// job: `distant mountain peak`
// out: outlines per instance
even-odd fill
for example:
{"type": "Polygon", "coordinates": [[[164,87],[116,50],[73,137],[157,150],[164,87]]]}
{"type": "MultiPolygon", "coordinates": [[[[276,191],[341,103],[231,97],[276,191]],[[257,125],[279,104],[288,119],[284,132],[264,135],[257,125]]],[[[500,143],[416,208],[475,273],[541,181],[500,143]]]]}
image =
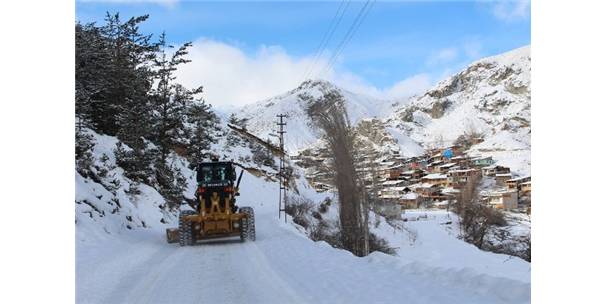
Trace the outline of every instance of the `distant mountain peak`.
{"type": "Polygon", "coordinates": [[[275,129],[275,118],[279,113],[288,115],[287,125],[286,148],[291,152],[299,151],[317,142],[321,135],[307,114],[308,101],[312,100],[307,97],[319,98],[329,92],[337,90],[344,100],[344,106],[352,125],[356,125],[361,119],[374,117],[379,118],[387,116],[393,108],[390,102],[351,92],[325,80],[306,80],[296,88],[283,94],[248,105],[235,112],[238,117],[248,119],[248,130],[255,134],[265,138],[275,129]]]}
{"type": "Polygon", "coordinates": [[[318,88],[323,89],[339,89],[337,86],[330,82],[326,80],[320,79],[309,79],[304,81],[294,90],[302,90],[318,88]]]}

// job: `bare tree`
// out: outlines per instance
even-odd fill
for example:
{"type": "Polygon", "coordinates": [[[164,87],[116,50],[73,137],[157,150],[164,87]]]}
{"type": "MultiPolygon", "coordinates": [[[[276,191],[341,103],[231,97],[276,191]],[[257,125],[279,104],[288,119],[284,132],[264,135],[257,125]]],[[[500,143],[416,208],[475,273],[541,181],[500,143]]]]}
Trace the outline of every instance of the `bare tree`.
{"type": "Polygon", "coordinates": [[[334,172],[334,183],[338,191],[340,207],[339,211],[342,242],[345,248],[358,256],[365,256],[369,253],[368,214],[368,205],[364,185],[358,177],[355,166],[353,151],[354,151],[354,134],[350,125],[344,103],[344,98],[337,90],[331,89],[324,92],[323,96],[316,98],[310,95],[300,95],[301,99],[308,102],[307,113],[323,132],[332,153],[332,161],[334,172]]]}
{"type": "Polygon", "coordinates": [[[484,134],[476,128],[474,124],[470,123],[466,125],[466,127],[463,133],[455,140],[454,144],[462,146],[465,149],[467,149],[473,145],[478,143],[483,140],[484,134]]]}
{"type": "Polygon", "coordinates": [[[472,176],[461,190],[458,197],[455,207],[455,212],[460,216],[460,226],[463,239],[481,249],[483,249],[487,237],[494,226],[504,226],[506,222],[503,215],[500,211],[484,205],[479,202],[478,195],[478,190],[480,182],[480,178],[476,176],[472,176]]]}

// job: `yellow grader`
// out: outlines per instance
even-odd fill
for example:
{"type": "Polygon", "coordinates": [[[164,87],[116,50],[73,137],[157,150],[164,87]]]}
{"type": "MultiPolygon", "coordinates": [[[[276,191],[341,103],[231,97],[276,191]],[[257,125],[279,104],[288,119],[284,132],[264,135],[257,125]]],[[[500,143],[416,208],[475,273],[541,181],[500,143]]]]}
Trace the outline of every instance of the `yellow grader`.
{"type": "Polygon", "coordinates": [[[192,207],[196,210],[182,210],[179,215],[179,227],[166,229],[167,242],[172,243],[178,242],[182,246],[194,245],[198,240],[239,236],[242,241],[255,241],[255,233],[254,210],[250,207],[237,207],[235,196],[239,196],[239,185],[244,171],[241,171],[236,184],[236,172],[234,162],[220,162],[215,160],[211,162],[205,162],[198,165],[196,177],[198,185],[196,192],[196,203],[192,207]]]}

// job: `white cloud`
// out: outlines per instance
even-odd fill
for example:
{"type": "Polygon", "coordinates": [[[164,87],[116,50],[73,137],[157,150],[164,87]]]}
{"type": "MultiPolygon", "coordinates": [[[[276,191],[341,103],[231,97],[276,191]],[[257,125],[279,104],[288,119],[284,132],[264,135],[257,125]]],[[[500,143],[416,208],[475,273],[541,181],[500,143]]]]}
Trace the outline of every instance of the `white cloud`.
{"type": "Polygon", "coordinates": [[[182,66],[177,72],[178,80],[186,86],[191,87],[203,85],[205,89],[204,95],[206,100],[216,106],[239,106],[276,95],[285,92],[294,88],[301,82],[304,70],[308,67],[310,59],[306,58],[298,60],[290,57],[284,50],[278,47],[262,47],[253,55],[249,56],[235,46],[207,39],[199,39],[193,43],[193,47],[189,51],[188,57],[192,62],[182,66]]]}
{"type": "Polygon", "coordinates": [[[428,74],[419,74],[414,76],[410,77],[398,82],[390,88],[385,92],[386,96],[393,98],[405,96],[407,97],[418,93],[423,92],[430,88],[433,83],[431,79],[428,74]]]}
{"type": "MultiPolygon", "coordinates": [[[[177,73],[178,81],[188,87],[204,86],[204,98],[215,107],[222,109],[227,109],[251,103],[286,92],[296,87],[304,80],[303,76],[312,62],[312,56],[297,58],[293,57],[286,53],[284,49],[274,46],[262,46],[253,54],[249,55],[234,45],[203,38],[193,42],[193,46],[189,50],[188,58],[193,62],[181,66],[177,73]]],[[[414,76],[398,82],[394,86],[380,89],[373,86],[357,75],[348,71],[331,68],[322,77],[350,91],[387,99],[407,97],[425,90],[431,85],[430,77],[425,74],[414,76]]],[[[326,64],[326,58],[320,58],[315,66],[316,76],[326,64]]]]}
{"type": "Polygon", "coordinates": [[[360,93],[380,99],[405,99],[409,97],[423,92],[430,88],[432,84],[434,84],[432,77],[426,73],[414,75],[399,81],[388,87],[380,89],[368,83],[363,79],[354,74],[348,73],[334,74],[330,80],[337,85],[353,92],[360,93]]]}
{"type": "Polygon", "coordinates": [[[508,22],[523,19],[527,19],[530,15],[530,0],[503,0],[495,2],[493,9],[493,13],[497,18],[508,22]]]}
{"type": "Polygon", "coordinates": [[[451,61],[455,60],[458,56],[458,49],[454,47],[449,47],[451,48],[445,48],[438,51],[434,53],[428,58],[427,63],[429,66],[433,66],[445,63],[453,62],[451,61]]]}

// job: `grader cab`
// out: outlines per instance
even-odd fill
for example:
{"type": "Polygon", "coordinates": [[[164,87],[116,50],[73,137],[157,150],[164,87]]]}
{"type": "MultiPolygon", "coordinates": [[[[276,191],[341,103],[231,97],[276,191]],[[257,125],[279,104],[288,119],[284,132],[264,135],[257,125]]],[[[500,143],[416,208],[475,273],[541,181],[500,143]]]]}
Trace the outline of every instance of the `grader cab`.
{"type": "Polygon", "coordinates": [[[179,228],[170,228],[166,230],[167,240],[171,244],[178,242],[182,246],[194,245],[198,240],[239,236],[242,241],[248,240],[255,241],[255,231],[254,212],[251,207],[237,207],[235,197],[239,195],[239,185],[244,171],[241,171],[236,183],[236,172],[234,163],[214,161],[202,163],[197,166],[197,178],[196,203],[192,206],[194,210],[184,210],[179,213],[179,228]]]}

